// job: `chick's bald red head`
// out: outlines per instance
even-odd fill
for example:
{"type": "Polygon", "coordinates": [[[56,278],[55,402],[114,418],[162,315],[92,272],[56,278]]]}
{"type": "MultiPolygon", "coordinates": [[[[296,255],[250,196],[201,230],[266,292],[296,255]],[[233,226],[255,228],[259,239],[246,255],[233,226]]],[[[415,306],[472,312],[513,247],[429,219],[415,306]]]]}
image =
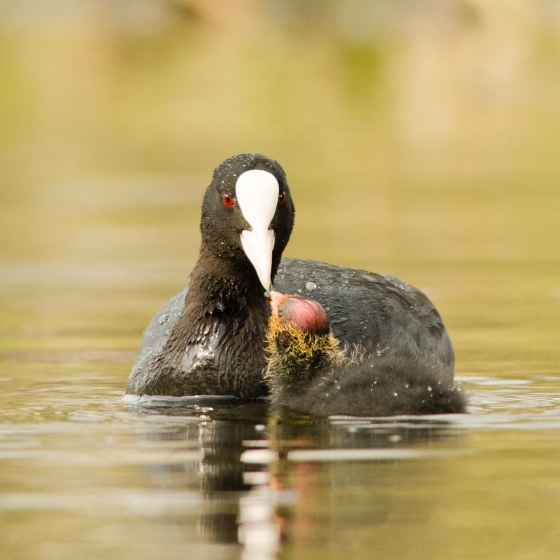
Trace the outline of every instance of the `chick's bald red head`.
{"type": "Polygon", "coordinates": [[[330,325],[327,313],[322,306],[318,302],[295,295],[286,295],[279,292],[266,292],[270,303],[273,316],[277,317],[284,323],[290,322],[296,325],[300,329],[304,331],[319,334],[326,334],[330,332],[330,325]]]}

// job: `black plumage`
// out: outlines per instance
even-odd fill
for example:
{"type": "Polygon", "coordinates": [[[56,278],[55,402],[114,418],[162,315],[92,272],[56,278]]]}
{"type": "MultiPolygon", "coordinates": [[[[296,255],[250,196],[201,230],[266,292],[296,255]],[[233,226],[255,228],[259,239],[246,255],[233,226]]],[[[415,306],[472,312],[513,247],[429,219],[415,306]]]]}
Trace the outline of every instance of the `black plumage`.
{"type": "Polygon", "coordinates": [[[279,206],[270,226],[275,232],[275,244],[272,256],[272,275],[276,272],[282,252],[288,241],[293,227],[294,209],[284,172],[278,163],[258,154],[241,154],[225,161],[215,170],[212,181],[205,194],[202,208],[201,227],[202,238],[199,258],[192,272],[189,288],[171,300],[149,325],[127,386],[127,393],[176,396],[198,394],[235,395],[244,399],[255,398],[267,392],[262,377],[265,361],[263,346],[269,309],[262,286],[255,270],[243,250],[239,236],[247,225],[237,204],[229,208],[221,202],[224,195],[235,197],[236,179],[246,171],[258,168],[272,173],[278,181],[281,192],[286,192],[286,201],[279,206]]]}
{"type": "Polygon", "coordinates": [[[367,351],[362,347],[340,343],[328,329],[328,321],[316,323],[313,329],[304,328],[294,316],[294,308],[307,301],[288,297],[269,321],[268,342],[268,365],[265,376],[271,390],[270,398],[273,403],[306,413],[326,416],[331,415],[375,416],[440,414],[465,412],[466,400],[460,386],[454,384],[445,366],[427,354],[409,353],[390,348],[367,351]],[[285,310],[289,303],[293,309],[285,310]]]}
{"type": "Polygon", "coordinates": [[[450,339],[438,311],[424,293],[395,277],[307,260],[283,259],[274,282],[275,289],[286,294],[298,294],[319,302],[327,312],[334,336],[343,343],[358,345],[366,351],[373,351],[389,349],[411,355],[428,356],[441,365],[443,376],[452,380],[454,369],[454,354],[450,339]]]}
{"type": "Polygon", "coordinates": [[[270,224],[276,236],[272,253],[271,274],[276,288],[286,293],[301,293],[320,302],[330,315],[334,335],[343,342],[361,345],[365,350],[388,349],[399,355],[427,356],[441,366],[442,377],[452,380],[454,361],[452,346],[437,310],[422,292],[393,277],[305,260],[280,258],[293,228],[294,206],[284,171],[277,162],[258,154],[241,154],[224,161],[214,172],[212,181],[204,196],[201,221],[202,239],[199,258],[192,272],[189,287],[172,298],[151,321],[147,328],[127,386],[127,393],[156,395],[229,394],[244,399],[251,399],[266,394],[267,388],[262,377],[265,363],[264,341],[270,309],[264,295],[265,290],[240,241],[240,233],[250,228],[236,204],[230,208],[223,203],[223,195],[235,197],[237,179],[246,171],[256,169],[268,171],[277,179],[283,198],[270,224]]]}

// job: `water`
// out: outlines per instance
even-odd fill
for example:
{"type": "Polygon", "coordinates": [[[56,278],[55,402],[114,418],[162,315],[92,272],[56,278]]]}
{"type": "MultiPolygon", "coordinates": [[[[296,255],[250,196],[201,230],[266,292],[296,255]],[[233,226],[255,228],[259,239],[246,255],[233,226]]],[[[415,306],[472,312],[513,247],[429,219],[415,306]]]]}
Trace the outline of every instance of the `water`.
{"type": "Polygon", "coordinates": [[[214,2],[137,3],[53,2],[51,11],[0,1],[0,548],[2,559],[201,558],[378,558],[553,559],[560,545],[560,422],[560,269],[558,176],[560,134],[558,12],[554,3],[520,2],[505,12],[494,2],[479,2],[464,10],[429,1],[421,14],[406,3],[375,2],[374,18],[360,2],[305,3],[275,2],[273,10],[255,10],[240,0],[234,13],[214,2]],[[146,324],[164,302],[185,286],[197,255],[200,201],[213,168],[228,155],[254,149],[278,159],[286,169],[297,209],[295,230],[286,254],[392,274],[426,291],[441,312],[457,352],[457,375],[470,397],[469,414],[452,417],[383,419],[315,418],[286,411],[279,416],[262,403],[240,405],[223,400],[123,399],[124,388],[146,324]]]}
{"type": "MultiPolygon", "coordinates": [[[[122,388],[107,375],[108,366],[98,366],[106,375],[88,376],[87,387],[55,370],[48,381],[27,388],[26,410],[4,415],[0,430],[0,463],[2,471],[1,505],[3,554],[9,558],[127,558],[219,558],[334,557],[349,553],[358,558],[407,556],[415,558],[481,557],[554,558],[558,535],[555,522],[560,504],[558,473],[560,412],[560,377],[548,376],[514,379],[483,377],[461,379],[472,400],[468,415],[378,419],[339,417],[324,420],[294,413],[271,415],[265,403],[241,405],[214,399],[121,398],[122,388]]],[[[19,398],[3,378],[2,411],[19,398]]]]}

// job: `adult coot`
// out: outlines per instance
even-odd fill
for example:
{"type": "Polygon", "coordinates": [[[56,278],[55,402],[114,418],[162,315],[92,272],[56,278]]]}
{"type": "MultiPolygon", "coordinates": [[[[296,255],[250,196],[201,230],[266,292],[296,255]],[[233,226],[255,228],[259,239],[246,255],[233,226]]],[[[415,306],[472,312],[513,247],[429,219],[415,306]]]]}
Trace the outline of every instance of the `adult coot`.
{"type": "Polygon", "coordinates": [[[440,414],[465,412],[466,401],[460,387],[449,379],[445,367],[428,355],[408,355],[390,348],[371,353],[358,346],[343,345],[332,335],[327,314],[319,303],[301,297],[272,292],[270,296],[272,309],[267,336],[268,364],[265,377],[270,386],[272,403],[304,412],[320,415],[341,414],[359,416],[378,416],[440,414]]]}
{"type": "Polygon", "coordinates": [[[243,399],[255,398],[268,392],[263,379],[265,363],[264,341],[270,309],[264,294],[275,278],[275,289],[285,293],[302,293],[321,304],[329,314],[334,336],[342,342],[359,345],[366,351],[391,349],[394,353],[430,357],[441,366],[441,376],[449,380],[453,378],[454,357],[451,343],[437,310],[423,293],[394,277],[304,260],[280,258],[293,229],[294,207],[284,171],[277,162],[259,154],[241,154],[227,159],[217,167],[203,198],[201,225],[202,239],[199,258],[192,272],[189,287],[172,298],[151,321],[147,328],[127,386],[127,393],[137,394],[181,396],[198,394],[233,395],[243,399]]]}
{"type": "Polygon", "coordinates": [[[202,236],[199,258],[191,273],[189,288],[173,298],[151,322],[145,332],[140,351],[129,379],[127,392],[137,394],[181,396],[198,394],[233,395],[246,399],[258,397],[267,391],[261,375],[265,366],[264,339],[270,309],[264,294],[276,272],[293,227],[294,209],[284,171],[277,162],[258,154],[242,154],[227,159],[215,169],[211,183],[204,194],[200,229],[202,236]]]}

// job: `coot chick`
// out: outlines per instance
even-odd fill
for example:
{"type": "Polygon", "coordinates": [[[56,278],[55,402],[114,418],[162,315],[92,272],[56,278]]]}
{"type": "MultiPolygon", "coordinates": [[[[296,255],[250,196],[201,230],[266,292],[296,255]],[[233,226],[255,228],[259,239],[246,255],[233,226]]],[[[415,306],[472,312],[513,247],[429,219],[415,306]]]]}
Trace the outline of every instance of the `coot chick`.
{"type": "Polygon", "coordinates": [[[343,343],[359,346],[369,352],[375,352],[380,348],[389,348],[400,354],[431,357],[440,364],[447,379],[452,380],[454,373],[454,354],[450,338],[437,309],[422,291],[393,276],[306,260],[294,259],[282,259],[274,283],[274,289],[285,294],[300,294],[321,304],[328,313],[333,335],[343,343]]]}
{"type": "Polygon", "coordinates": [[[363,348],[341,344],[333,335],[327,314],[319,302],[271,291],[270,296],[272,311],[267,334],[268,365],[264,376],[270,386],[272,402],[303,412],[318,415],[386,416],[461,413],[466,410],[466,400],[459,386],[454,384],[442,364],[427,355],[407,355],[388,348],[380,348],[375,352],[366,352],[363,348]]]}

